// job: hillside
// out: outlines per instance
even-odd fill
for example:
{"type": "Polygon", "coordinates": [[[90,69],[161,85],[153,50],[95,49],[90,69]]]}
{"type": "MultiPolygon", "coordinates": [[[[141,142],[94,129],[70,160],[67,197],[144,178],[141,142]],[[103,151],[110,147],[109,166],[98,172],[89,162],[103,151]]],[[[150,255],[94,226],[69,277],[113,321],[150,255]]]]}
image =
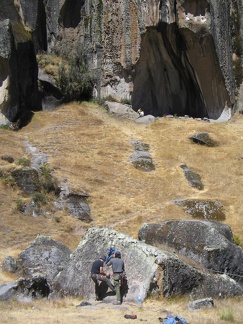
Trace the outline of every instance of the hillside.
{"type": "MultiPolygon", "coordinates": [[[[0,128],[0,137],[1,155],[11,155],[16,161],[12,164],[0,159],[1,169],[12,169],[20,158],[32,158],[26,151],[26,143],[49,156],[48,165],[60,183],[66,178],[69,186],[76,190],[88,192],[90,196],[89,201],[93,222],[87,224],[70,216],[66,211],[56,211],[50,200],[48,207],[50,213],[34,217],[23,214],[16,210],[16,202],[26,197],[19,191],[0,180],[1,228],[0,263],[8,255],[16,256],[39,234],[50,236],[74,249],[89,226],[108,226],[136,238],[140,226],[145,222],[159,222],[169,219],[187,219],[191,217],[171,201],[176,198],[191,198],[219,200],[223,204],[226,215],[225,223],[229,225],[237,238],[243,240],[243,232],[241,217],[243,210],[241,199],[241,190],[243,182],[243,152],[242,148],[243,130],[243,115],[237,114],[228,123],[208,123],[194,119],[158,118],[155,123],[147,125],[140,124],[110,115],[104,108],[95,104],[81,103],[73,103],[51,111],[36,112],[28,125],[15,132],[0,128]],[[143,172],[136,169],[128,160],[133,150],[130,140],[139,140],[150,145],[150,151],[156,167],[154,172],[143,172]],[[180,167],[181,164],[186,164],[201,176],[205,189],[200,191],[189,186],[180,167]],[[193,144],[188,138],[197,132],[208,132],[212,138],[219,142],[219,146],[214,148],[193,144]]],[[[13,277],[0,272],[0,283],[8,281],[13,277]]]]}

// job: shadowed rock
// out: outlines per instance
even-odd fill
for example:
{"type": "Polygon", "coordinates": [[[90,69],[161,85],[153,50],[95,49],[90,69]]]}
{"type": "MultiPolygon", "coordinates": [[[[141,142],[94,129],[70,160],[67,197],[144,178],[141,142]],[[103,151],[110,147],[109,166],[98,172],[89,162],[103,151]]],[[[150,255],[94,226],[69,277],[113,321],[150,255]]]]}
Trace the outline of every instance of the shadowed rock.
{"type": "Polygon", "coordinates": [[[203,190],[204,188],[204,186],[201,180],[201,178],[200,176],[185,165],[183,165],[179,166],[183,169],[185,176],[191,186],[199,190],[203,190]]]}
{"type": "Polygon", "coordinates": [[[187,199],[176,199],[172,201],[179,206],[182,207],[185,212],[190,215],[194,218],[208,220],[225,220],[225,214],[223,208],[223,204],[218,201],[205,200],[187,199]]]}
{"type": "Polygon", "coordinates": [[[41,277],[42,276],[37,276],[34,278],[30,278],[26,279],[22,278],[15,282],[5,284],[0,286],[0,299],[1,301],[12,300],[12,299],[17,300],[20,302],[28,301],[32,301],[34,299],[44,298],[48,297],[50,292],[50,288],[45,278],[41,277]]]}
{"type": "Polygon", "coordinates": [[[32,194],[36,192],[40,192],[41,188],[41,184],[40,182],[38,173],[36,169],[28,168],[24,168],[22,169],[15,169],[15,170],[11,172],[11,174],[19,188],[25,192],[29,194],[32,194]]]}
{"type": "Polygon", "coordinates": [[[208,133],[198,133],[190,137],[190,140],[195,143],[197,144],[204,145],[210,147],[215,147],[219,145],[219,144],[210,137],[208,133]]]}
{"type": "Polygon", "coordinates": [[[7,155],[3,155],[1,158],[1,159],[10,163],[13,163],[14,162],[14,158],[11,156],[7,155]]]}
{"type": "Polygon", "coordinates": [[[213,273],[217,273],[226,274],[241,284],[243,284],[243,252],[241,248],[234,244],[232,231],[228,225],[210,221],[182,220],[170,220],[162,223],[154,224],[144,224],[141,228],[138,235],[139,239],[145,241],[146,243],[157,247],[166,246],[200,265],[200,264],[207,269],[213,270],[213,273]]]}

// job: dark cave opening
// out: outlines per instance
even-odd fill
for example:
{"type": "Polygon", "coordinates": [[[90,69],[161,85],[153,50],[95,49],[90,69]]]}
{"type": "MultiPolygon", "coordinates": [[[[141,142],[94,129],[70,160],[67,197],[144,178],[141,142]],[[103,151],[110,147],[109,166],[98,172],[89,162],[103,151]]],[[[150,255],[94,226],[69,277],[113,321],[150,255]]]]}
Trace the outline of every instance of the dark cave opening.
{"type": "Polygon", "coordinates": [[[60,22],[63,26],[65,28],[76,28],[80,22],[81,20],[81,9],[84,4],[85,1],[83,0],[66,0],[63,5],[60,11],[60,22]]]}
{"type": "Polygon", "coordinates": [[[221,114],[226,102],[229,102],[229,97],[225,87],[225,83],[220,69],[212,37],[208,34],[196,34],[187,29],[180,31],[176,24],[161,23],[156,27],[150,27],[142,37],[140,57],[134,69],[133,78],[134,87],[132,97],[132,105],[134,110],[142,109],[147,116],[149,114],[160,117],[170,115],[183,116],[188,115],[195,118],[210,118],[217,119],[221,114]]]}

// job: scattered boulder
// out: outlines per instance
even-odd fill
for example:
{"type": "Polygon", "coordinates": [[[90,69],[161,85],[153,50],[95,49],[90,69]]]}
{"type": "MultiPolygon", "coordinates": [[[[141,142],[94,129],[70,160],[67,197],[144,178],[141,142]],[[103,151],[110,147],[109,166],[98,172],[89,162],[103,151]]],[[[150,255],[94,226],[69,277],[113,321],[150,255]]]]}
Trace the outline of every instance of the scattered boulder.
{"type": "Polygon", "coordinates": [[[135,111],[132,109],[130,105],[126,105],[118,102],[114,102],[106,101],[105,103],[108,108],[108,112],[119,117],[121,117],[132,120],[136,120],[139,116],[139,114],[135,111]]]}
{"type": "Polygon", "coordinates": [[[52,282],[52,281],[60,271],[62,271],[66,264],[69,260],[71,252],[69,248],[62,244],[50,238],[43,236],[38,236],[29,247],[20,253],[17,259],[17,272],[26,277],[31,278],[39,274],[40,274],[48,280],[48,282],[52,282]]]}
{"type": "Polygon", "coordinates": [[[155,170],[155,166],[149,152],[149,145],[141,142],[141,141],[132,140],[131,142],[134,148],[135,152],[130,156],[129,161],[130,162],[138,169],[142,171],[149,172],[153,171],[155,170]]]}
{"type": "Polygon", "coordinates": [[[1,159],[10,163],[13,163],[14,162],[14,158],[11,156],[7,155],[3,155],[1,158],[1,159]]]}
{"type": "Polygon", "coordinates": [[[11,175],[20,189],[29,194],[33,194],[36,192],[40,192],[41,188],[41,184],[40,182],[38,173],[36,169],[30,168],[19,168],[21,169],[16,169],[11,172],[11,175]]]}
{"type": "Polygon", "coordinates": [[[59,209],[63,209],[67,208],[74,217],[78,219],[87,223],[90,223],[92,220],[90,208],[88,203],[88,199],[90,195],[86,192],[78,192],[69,188],[65,178],[65,181],[61,184],[60,188],[60,191],[59,198],[55,203],[55,207],[59,209]]]}
{"type": "Polygon", "coordinates": [[[209,309],[214,307],[214,302],[212,298],[205,298],[203,299],[195,300],[191,302],[188,304],[188,308],[192,311],[193,310],[205,309],[209,309]]]}
{"type": "Polygon", "coordinates": [[[219,145],[218,142],[217,142],[210,137],[208,133],[197,133],[190,137],[190,140],[195,143],[197,144],[204,145],[210,147],[215,147],[219,145]]]}
{"type": "Polygon", "coordinates": [[[2,264],[2,268],[5,272],[6,271],[14,273],[17,269],[17,266],[16,261],[12,256],[7,256],[4,260],[2,264]]]}
{"type": "Polygon", "coordinates": [[[204,186],[201,180],[201,179],[200,175],[199,175],[193,171],[185,165],[184,165],[179,166],[183,169],[185,176],[190,185],[195,188],[199,190],[203,190],[204,188],[204,186]]]}
{"type": "Polygon", "coordinates": [[[170,220],[162,223],[152,224],[144,224],[141,228],[138,235],[139,239],[147,243],[157,247],[166,246],[178,253],[190,259],[197,264],[202,266],[210,270],[214,273],[224,273],[239,283],[243,285],[243,252],[241,248],[234,244],[232,231],[229,226],[218,222],[193,220],[170,220]]]}
{"type": "Polygon", "coordinates": [[[190,215],[194,218],[199,219],[210,220],[214,220],[221,221],[225,220],[225,214],[224,212],[222,203],[218,201],[208,200],[186,199],[176,199],[172,201],[179,206],[182,207],[185,212],[190,215]]]}
{"type": "Polygon", "coordinates": [[[90,208],[88,203],[87,200],[87,196],[82,195],[84,194],[76,193],[70,193],[66,198],[66,205],[71,214],[76,218],[87,223],[89,223],[92,221],[90,208]]]}
{"type": "Polygon", "coordinates": [[[156,118],[152,115],[147,115],[136,119],[135,122],[139,124],[149,124],[155,122],[156,118]]]}

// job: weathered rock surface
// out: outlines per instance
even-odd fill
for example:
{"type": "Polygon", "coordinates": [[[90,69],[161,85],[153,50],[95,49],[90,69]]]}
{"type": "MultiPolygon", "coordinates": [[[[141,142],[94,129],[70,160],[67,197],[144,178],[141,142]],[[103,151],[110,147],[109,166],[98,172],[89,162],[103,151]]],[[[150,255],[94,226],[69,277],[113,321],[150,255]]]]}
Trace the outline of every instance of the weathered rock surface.
{"type": "Polygon", "coordinates": [[[218,143],[210,137],[208,133],[197,133],[190,137],[190,140],[195,143],[197,144],[204,145],[209,147],[213,147],[218,146],[218,143]]]}
{"type": "Polygon", "coordinates": [[[191,169],[186,166],[188,165],[181,165],[180,167],[182,168],[186,178],[189,184],[193,187],[199,190],[203,190],[204,188],[204,186],[201,180],[200,174],[199,176],[196,172],[195,172],[191,170],[191,169]]]}
{"type": "Polygon", "coordinates": [[[72,215],[76,218],[87,223],[89,223],[92,221],[91,212],[88,202],[89,194],[85,192],[80,192],[72,190],[68,185],[66,181],[65,181],[61,184],[60,189],[59,199],[54,204],[57,209],[68,209],[71,214],[72,215]]]}
{"type": "Polygon", "coordinates": [[[38,173],[36,169],[30,168],[23,168],[19,169],[16,169],[11,172],[11,175],[20,189],[29,194],[32,194],[36,192],[40,192],[41,186],[38,173]]]}
{"type": "Polygon", "coordinates": [[[172,201],[179,206],[182,207],[185,212],[190,215],[195,219],[212,220],[222,221],[225,220],[225,213],[223,207],[224,207],[222,203],[218,201],[209,200],[189,199],[176,199],[172,201]]]}
{"type": "Polygon", "coordinates": [[[135,151],[132,154],[129,159],[129,162],[132,162],[135,168],[136,168],[142,171],[149,172],[153,171],[155,170],[155,166],[153,160],[149,151],[149,145],[140,141],[132,140],[131,142],[133,146],[135,151]]]}
{"type": "Polygon", "coordinates": [[[214,302],[212,298],[206,298],[204,299],[196,300],[189,303],[188,306],[189,310],[195,310],[204,309],[208,309],[214,307],[214,302]]]}
{"type": "MultiPolygon", "coordinates": [[[[243,287],[226,275],[209,274],[198,270],[180,260],[176,255],[139,241],[123,234],[107,228],[90,228],[75,251],[70,256],[70,250],[65,246],[47,237],[38,236],[32,244],[17,257],[17,272],[26,278],[0,286],[0,300],[18,299],[23,300],[44,297],[51,298],[69,296],[81,296],[87,298],[94,296],[94,285],[90,277],[90,272],[93,261],[108,252],[111,246],[120,251],[124,260],[128,283],[126,293],[123,297],[123,301],[136,301],[139,294],[143,300],[149,295],[162,294],[166,297],[188,294],[193,298],[217,297],[236,296],[243,295],[243,287]]],[[[115,299],[114,294],[106,290],[103,297],[110,301],[115,299]]],[[[227,229],[223,227],[222,232],[228,234],[227,229]]]]}
{"type": "Polygon", "coordinates": [[[94,295],[94,288],[93,283],[90,278],[90,271],[93,260],[104,254],[109,250],[111,246],[120,251],[124,260],[126,272],[128,280],[128,292],[124,300],[129,301],[129,300],[136,301],[139,294],[143,299],[149,294],[155,294],[162,293],[165,297],[184,294],[190,294],[196,298],[201,298],[209,296],[227,296],[242,295],[243,288],[233,280],[225,275],[223,276],[204,273],[184,263],[173,254],[164,251],[130,237],[123,234],[107,228],[90,228],[82,240],[77,248],[72,254],[69,262],[62,272],[56,277],[52,286],[53,290],[52,296],[81,295],[88,298],[94,295]]]}
{"type": "Polygon", "coordinates": [[[34,241],[28,248],[21,252],[16,261],[17,263],[17,271],[23,276],[30,278],[34,277],[37,275],[41,275],[46,278],[47,282],[52,282],[55,277],[65,266],[69,260],[71,252],[66,246],[50,238],[42,236],[38,236],[34,241]]]}
{"type": "Polygon", "coordinates": [[[229,226],[216,222],[208,221],[186,220],[172,220],[156,224],[144,224],[139,232],[139,239],[144,241],[148,244],[159,247],[164,246],[164,245],[175,250],[178,254],[185,256],[215,273],[222,273],[226,274],[241,284],[243,284],[243,252],[241,248],[234,244],[231,230],[229,226]]]}

